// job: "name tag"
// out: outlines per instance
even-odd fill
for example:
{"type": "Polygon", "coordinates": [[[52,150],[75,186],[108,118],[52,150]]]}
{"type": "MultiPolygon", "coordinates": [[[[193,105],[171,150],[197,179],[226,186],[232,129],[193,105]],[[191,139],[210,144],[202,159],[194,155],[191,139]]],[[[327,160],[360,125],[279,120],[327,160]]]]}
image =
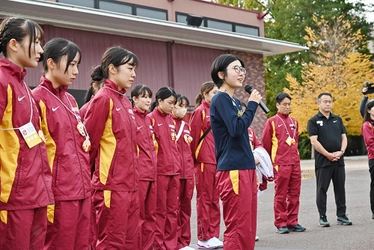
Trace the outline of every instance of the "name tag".
{"type": "Polygon", "coordinates": [[[28,123],[19,128],[20,132],[29,148],[31,148],[37,145],[42,142],[41,138],[40,137],[36,131],[35,128],[31,122],[28,123]]]}

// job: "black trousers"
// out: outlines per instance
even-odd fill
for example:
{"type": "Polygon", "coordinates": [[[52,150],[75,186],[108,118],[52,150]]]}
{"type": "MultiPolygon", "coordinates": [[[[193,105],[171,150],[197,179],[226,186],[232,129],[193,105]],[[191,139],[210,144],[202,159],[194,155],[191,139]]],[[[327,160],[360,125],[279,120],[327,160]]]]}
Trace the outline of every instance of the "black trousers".
{"type": "Polygon", "coordinates": [[[374,215],[374,159],[370,159],[372,160],[369,160],[369,169],[371,181],[370,186],[370,198],[371,210],[374,215]]]}
{"type": "Polygon", "coordinates": [[[316,175],[316,202],[318,210],[320,216],[326,216],[326,211],[327,193],[331,180],[332,180],[334,188],[335,201],[337,210],[336,215],[338,216],[342,216],[346,214],[346,207],[345,184],[345,166],[328,166],[326,167],[318,168],[317,167],[315,171],[316,175]]]}

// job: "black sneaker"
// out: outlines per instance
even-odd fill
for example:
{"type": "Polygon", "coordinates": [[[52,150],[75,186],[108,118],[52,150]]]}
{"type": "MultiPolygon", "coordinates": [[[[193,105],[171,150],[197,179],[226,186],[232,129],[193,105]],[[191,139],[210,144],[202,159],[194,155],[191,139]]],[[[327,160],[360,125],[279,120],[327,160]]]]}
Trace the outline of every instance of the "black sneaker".
{"type": "Polygon", "coordinates": [[[277,231],[276,232],[280,234],[288,234],[289,232],[288,228],[284,226],[284,227],[277,228],[277,231]]]}
{"type": "Polygon", "coordinates": [[[340,225],[352,225],[352,222],[348,219],[346,215],[342,215],[344,216],[338,216],[337,219],[337,224],[340,225]]]}
{"type": "Polygon", "coordinates": [[[307,229],[299,224],[296,225],[292,227],[287,228],[290,230],[288,231],[299,232],[303,232],[307,229]]]}
{"type": "Polygon", "coordinates": [[[330,223],[327,221],[327,217],[325,216],[320,216],[319,222],[319,226],[324,227],[330,227],[330,223]]]}

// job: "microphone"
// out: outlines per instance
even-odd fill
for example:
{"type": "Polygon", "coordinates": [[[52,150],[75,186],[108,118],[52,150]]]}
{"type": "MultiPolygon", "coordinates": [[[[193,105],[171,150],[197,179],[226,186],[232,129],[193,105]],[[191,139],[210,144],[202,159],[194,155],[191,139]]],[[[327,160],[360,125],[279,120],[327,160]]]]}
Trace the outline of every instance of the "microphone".
{"type": "MultiPolygon", "coordinates": [[[[267,108],[266,104],[264,104],[262,100],[259,103],[259,105],[261,108],[266,114],[270,112],[271,111],[267,108]]],[[[249,85],[245,85],[245,91],[250,94],[252,93],[253,89],[253,87],[249,85]]]]}

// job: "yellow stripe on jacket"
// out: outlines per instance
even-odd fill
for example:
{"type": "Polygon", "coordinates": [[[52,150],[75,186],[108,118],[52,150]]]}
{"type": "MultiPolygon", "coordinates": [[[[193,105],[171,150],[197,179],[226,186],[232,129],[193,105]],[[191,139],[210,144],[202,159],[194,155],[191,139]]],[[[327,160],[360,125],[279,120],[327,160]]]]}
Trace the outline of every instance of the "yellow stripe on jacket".
{"type": "Polygon", "coordinates": [[[46,107],[45,103],[41,100],[40,99],[39,104],[41,111],[41,115],[42,119],[41,126],[42,131],[46,140],[46,146],[47,150],[48,160],[50,167],[52,173],[56,151],[56,144],[49,132],[48,124],[47,120],[46,107]]]}
{"type": "Polygon", "coordinates": [[[271,123],[272,129],[272,139],[271,137],[272,144],[271,153],[271,157],[273,164],[275,161],[275,159],[278,148],[278,142],[279,144],[276,134],[275,124],[273,120],[271,123]]]}
{"type": "Polygon", "coordinates": [[[112,162],[116,147],[116,139],[112,128],[113,122],[112,115],[113,105],[113,101],[114,100],[110,99],[109,110],[109,114],[105,124],[105,128],[103,132],[103,134],[100,140],[100,182],[105,185],[107,181],[109,173],[109,170],[112,162]]]}
{"type": "MultiPolygon", "coordinates": [[[[204,137],[197,146],[195,153],[195,159],[197,159],[202,145],[204,140],[204,137]]],[[[202,124],[201,128],[203,127],[204,123],[205,115],[205,110],[202,110],[202,124]]],[[[200,139],[203,135],[204,133],[203,129],[201,129],[200,132],[199,141],[200,139]]]]}
{"type": "MultiPolygon", "coordinates": [[[[0,148],[0,178],[1,182],[0,199],[1,202],[6,203],[8,202],[15,178],[16,171],[18,166],[18,159],[20,148],[20,143],[17,135],[15,130],[0,130],[0,145],[2,145],[0,148]]],[[[13,114],[12,99],[12,90],[9,84],[8,86],[7,91],[8,100],[7,101],[7,105],[5,108],[3,117],[0,126],[1,129],[8,128],[13,128],[12,118],[13,114]]]]}

